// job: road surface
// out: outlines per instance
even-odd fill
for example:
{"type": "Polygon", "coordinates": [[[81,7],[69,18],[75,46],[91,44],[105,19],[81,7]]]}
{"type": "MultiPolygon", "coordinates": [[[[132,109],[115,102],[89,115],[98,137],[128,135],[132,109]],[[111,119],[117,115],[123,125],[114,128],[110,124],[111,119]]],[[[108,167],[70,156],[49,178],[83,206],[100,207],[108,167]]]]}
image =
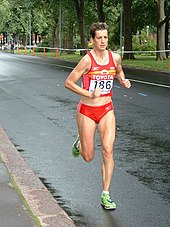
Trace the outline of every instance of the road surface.
{"type": "MultiPolygon", "coordinates": [[[[64,82],[73,66],[71,63],[66,62],[64,67],[63,63],[54,59],[45,59],[36,57],[5,54],[0,53],[0,124],[4,129],[21,154],[34,171],[48,188],[56,199],[59,204],[69,215],[75,222],[77,226],[85,226],[92,227],[96,226],[111,227],[144,227],[159,226],[166,227],[170,226],[169,216],[170,212],[169,178],[170,124],[170,90],[168,85],[160,86],[153,84],[142,83],[132,79],[132,88],[128,90],[121,88],[116,80],[113,97],[117,122],[117,131],[115,147],[115,170],[110,191],[112,197],[117,204],[117,210],[110,212],[103,210],[100,204],[100,196],[102,191],[101,176],[101,148],[99,138],[97,132],[95,147],[96,152],[94,160],[90,163],[85,163],[81,158],[73,159],[70,152],[71,146],[77,134],[75,115],[76,106],[79,99],[78,95],[72,93],[64,88],[64,82]]],[[[131,73],[127,75],[131,79],[131,73]]]]}

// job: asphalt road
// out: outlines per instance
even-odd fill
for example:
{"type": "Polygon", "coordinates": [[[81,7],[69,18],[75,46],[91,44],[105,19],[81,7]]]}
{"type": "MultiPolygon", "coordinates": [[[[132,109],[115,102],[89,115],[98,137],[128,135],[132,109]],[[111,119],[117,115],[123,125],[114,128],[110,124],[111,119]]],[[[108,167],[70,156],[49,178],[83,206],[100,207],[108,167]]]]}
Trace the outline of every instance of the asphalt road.
{"type": "MultiPolygon", "coordinates": [[[[72,144],[77,134],[75,116],[75,110],[79,97],[64,88],[64,82],[73,66],[73,64],[66,62],[64,67],[63,62],[54,60],[35,57],[4,54],[0,53],[0,124],[4,129],[21,154],[51,192],[59,204],[75,222],[77,226],[127,227],[160,226],[165,227],[170,225],[169,215],[170,211],[169,177],[170,125],[170,90],[168,84],[159,87],[153,79],[152,84],[137,82],[133,72],[127,72],[128,77],[132,79],[132,88],[128,90],[121,88],[116,80],[113,97],[117,122],[117,131],[115,147],[115,158],[116,162],[113,180],[110,191],[112,197],[117,204],[117,210],[110,212],[103,210],[99,201],[102,190],[101,179],[101,157],[99,136],[96,132],[95,159],[90,163],[85,163],[81,158],[73,159],[70,152],[72,144]]],[[[138,74],[137,80],[144,80],[140,78],[138,74]]],[[[147,80],[146,71],[144,75],[147,80]]]]}

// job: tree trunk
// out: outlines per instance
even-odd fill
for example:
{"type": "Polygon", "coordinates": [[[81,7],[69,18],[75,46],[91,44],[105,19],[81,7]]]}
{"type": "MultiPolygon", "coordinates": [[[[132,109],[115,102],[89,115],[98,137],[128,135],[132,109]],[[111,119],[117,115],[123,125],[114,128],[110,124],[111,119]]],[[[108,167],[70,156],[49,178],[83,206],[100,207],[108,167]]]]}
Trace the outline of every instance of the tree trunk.
{"type": "Polygon", "coordinates": [[[97,8],[98,18],[99,22],[105,22],[105,16],[103,10],[103,0],[97,0],[97,8]]]}
{"type": "MultiPolygon", "coordinates": [[[[169,42],[169,30],[170,22],[169,24],[170,20],[170,19],[166,22],[165,31],[165,49],[168,50],[169,48],[168,44],[169,42]]],[[[166,52],[166,56],[168,59],[169,53],[169,52],[166,52]]]]}
{"type": "MultiPolygon", "coordinates": [[[[73,23],[71,22],[69,22],[68,30],[67,39],[67,49],[71,49],[73,48],[73,23]]],[[[69,50],[66,52],[69,54],[70,54],[73,52],[69,50]]]]}
{"type": "Polygon", "coordinates": [[[28,38],[27,34],[28,33],[24,32],[23,37],[23,45],[26,46],[27,46],[28,38]]]}
{"type": "Polygon", "coordinates": [[[123,58],[126,59],[134,59],[134,54],[132,53],[126,53],[126,51],[132,51],[132,21],[131,12],[132,0],[123,0],[124,17],[124,22],[125,26],[124,33],[124,50],[125,52],[123,58]]]}
{"type": "Polygon", "coordinates": [[[157,51],[158,51],[157,53],[156,60],[166,60],[165,45],[165,24],[164,19],[165,21],[164,5],[164,0],[157,0],[158,15],[158,19],[157,34],[157,51]]]}
{"type": "MultiPolygon", "coordinates": [[[[73,1],[74,3],[77,15],[78,21],[79,32],[81,44],[80,48],[86,48],[85,38],[84,33],[84,0],[75,0],[73,1]]],[[[81,55],[84,55],[86,52],[85,51],[81,51],[81,55]]]]}
{"type": "Polygon", "coordinates": [[[52,32],[52,47],[54,48],[58,46],[58,42],[57,33],[57,25],[56,21],[53,21],[52,32]]]}

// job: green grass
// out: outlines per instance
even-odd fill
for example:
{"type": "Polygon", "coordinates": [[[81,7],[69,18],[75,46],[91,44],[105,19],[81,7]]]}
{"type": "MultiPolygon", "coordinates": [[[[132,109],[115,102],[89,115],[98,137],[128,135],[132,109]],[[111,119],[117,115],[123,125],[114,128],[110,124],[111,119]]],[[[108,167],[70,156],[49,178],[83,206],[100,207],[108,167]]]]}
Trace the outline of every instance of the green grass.
{"type": "Polygon", "coordinates": [[[170,59],[165,60],[161,61],[156,61],[156,57],[154,56],[146,56],[136,55],[134,60],[122,60],[122,65],[132,67],[146,69],[158,71],[170,72],[170,59]]]}
{"type": "Polygon", "coordinates": [[[62,53],[59,57],[59,59],[66,60],[70,61],[77,62],[80,60],[81,60],[82,56],[79,54],[72,54],[62,53]]]}
{"type": "MultiPolygon", "coordinates": [[[[122,60],[122,65],[125,66],[131,67],[144,69],[153,70],[157,71],[170,72],[170,59],[165,60],[161,61],[156,61],[156,57],[155,56],[139,55],[135,55],[135,59],[131,60],[122,60]]],[[[78,62],[82,57],[78,52],[71,54],[67,54],[66,52],[62,52],[59,56],[58,58],[64,60],[72,61],[74,62],[78,62]]],[[[56,52],[52,50],[53,51],[47,52],[46,53],[46,57],[56,58],[56,52]]],[[[24,50],[20,50],[20,54],[25,54],[34,55],[34,52],[31,50],[30,52],[28,49],[26,53],[24,50]]],[[[42,52],[36,52],[35,55],[38,56],[44,57],[44,53],[42,52]]],[[[15,49],[15,53],[18,53],[17,49],[16,51],[15,49]]]]}
{"type": "MultiPolygon", "coordinates": [[[[152,70],[159,71],[170,72],[170,68],[169,70],[170,64],[170,59],[169,59],[162,61],[156,61],[156,57],[154,56],[150,56],[144,55],[146,56],[136,55],[134,60],[122,60],[122,64],[123,66],[127,66],[137,68],[147,69],[152,70]]],[[[72,54],[71,55],[65,54],[61,54],[59,57],[59,59],[74,61],[79,61],[82,57],[80,55],[72,54]]]]}

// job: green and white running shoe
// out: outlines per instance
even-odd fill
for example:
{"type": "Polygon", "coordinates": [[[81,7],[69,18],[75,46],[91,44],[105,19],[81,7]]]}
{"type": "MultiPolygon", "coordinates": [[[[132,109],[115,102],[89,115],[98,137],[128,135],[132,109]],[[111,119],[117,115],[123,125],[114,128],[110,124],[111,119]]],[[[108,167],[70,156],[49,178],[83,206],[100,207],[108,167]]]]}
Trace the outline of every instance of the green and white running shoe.
{"type": "Polygon", "coordinates": [[[115,210],[116,209],[116,205],[111,199],[109,194],[107,194],[103,193],[101,196],[101,205],[102,205],[104,209],[111,210],[115,210]]]}
{"type": "Polygon", "coordinates": [[[77,158],[78,157],[80,156],[79,144],[80,142],[79,135],[78,135],[75,141],[72,146],[72,153],[73,157],[77,158]]]}

